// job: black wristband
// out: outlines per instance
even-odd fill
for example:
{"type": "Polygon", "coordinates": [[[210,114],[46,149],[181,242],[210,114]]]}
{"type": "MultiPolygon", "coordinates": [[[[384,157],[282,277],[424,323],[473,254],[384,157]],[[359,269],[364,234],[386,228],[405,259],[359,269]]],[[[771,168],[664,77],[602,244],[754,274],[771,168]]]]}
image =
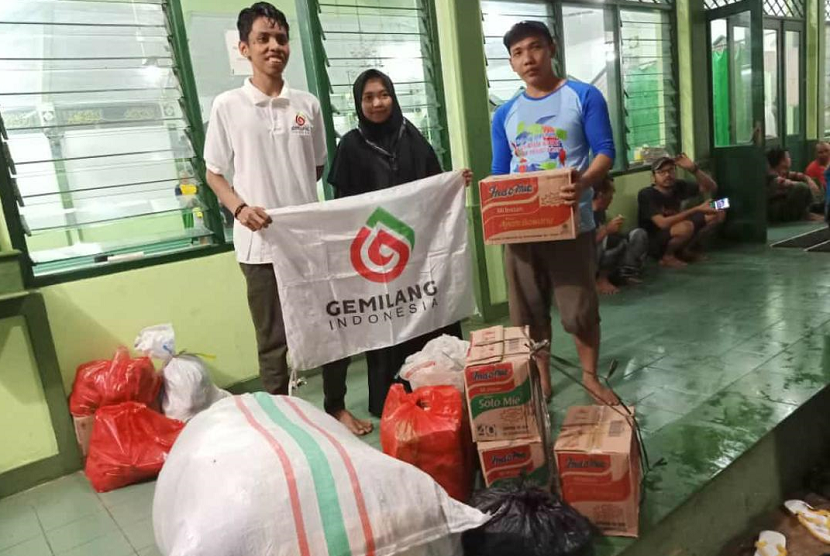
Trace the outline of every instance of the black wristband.
{"type": "Polygon", "coordinates": [[[248,206],[247,204],[243,202],[236,208],[233,214],[234,218],[234,219],[238,219],[238,217],[241,211],[248,206]]]}

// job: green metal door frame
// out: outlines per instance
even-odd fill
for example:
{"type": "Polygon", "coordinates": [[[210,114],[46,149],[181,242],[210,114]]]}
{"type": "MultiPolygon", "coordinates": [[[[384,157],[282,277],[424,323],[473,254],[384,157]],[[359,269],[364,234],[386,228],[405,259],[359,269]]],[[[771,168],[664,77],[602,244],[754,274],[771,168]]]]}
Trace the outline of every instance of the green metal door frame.
{"type": "Polygon", "coordinates": [[[716,177],[721,187],[719,195],[734,196],[733,209],[730,213],[724,230],[727,235],[739,240],[750,241],[766,241],[766,203],[765,186],[766,164],[763,152],[765,144],[763,51],[763,38],[764,20],[762,3],[754,0],[744,0],[735,4],[705,12],[709,92],[710,142],[716,177]],[[732,104],[733,78],[734,72],[731,67],[732,60],[729,56],[730,134],[730,146],[717,146],[716,141],[711,22],[715,20],[727,20],[729,49],[732,44],[732,22],[728,20],[740,14],[749,14],[751,79],[750,83],[752,132],[749,144],[736,144],[732,104]]]}

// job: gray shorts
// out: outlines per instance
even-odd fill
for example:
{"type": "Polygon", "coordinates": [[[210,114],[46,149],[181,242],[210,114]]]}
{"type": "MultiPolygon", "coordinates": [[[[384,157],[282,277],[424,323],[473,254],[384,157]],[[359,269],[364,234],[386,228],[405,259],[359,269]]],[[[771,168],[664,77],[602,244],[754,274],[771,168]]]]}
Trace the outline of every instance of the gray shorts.
{"type": "Polygon", "coordinates": [[[594,329],[600,322],[598,299],[595,280],[597,271],[595,231],[580,234],[575,240],[568,240],[507,245],[505,251],[505,258],[511,321],[515,326],[548,327],[551,322],[550,312],[552,299],[555,298],[563,327],[567,332],[580,336],[594,329]]]}

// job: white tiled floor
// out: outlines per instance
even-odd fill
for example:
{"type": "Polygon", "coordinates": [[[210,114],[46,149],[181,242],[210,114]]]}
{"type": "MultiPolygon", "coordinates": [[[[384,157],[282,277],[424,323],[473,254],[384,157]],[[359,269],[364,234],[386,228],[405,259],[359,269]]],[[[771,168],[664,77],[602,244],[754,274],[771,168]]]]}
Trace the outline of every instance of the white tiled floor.
{"type": "Polygon", "coordinates": [[[95,493],[82,473],[76,473],[32,490],[0,500],[0,556],[160,556],[154,541],[151,516],[152,499],[155,483],[145,483],[102,494],[95,493]]]}

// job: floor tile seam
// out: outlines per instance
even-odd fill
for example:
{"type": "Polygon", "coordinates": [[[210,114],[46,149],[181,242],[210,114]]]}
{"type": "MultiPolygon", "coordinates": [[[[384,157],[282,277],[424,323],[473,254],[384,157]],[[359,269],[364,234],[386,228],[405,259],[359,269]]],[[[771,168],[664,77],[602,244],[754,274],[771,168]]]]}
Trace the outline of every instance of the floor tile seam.
{"type": "MultiPolygon", "coordinates": [[[[56,556],[75,550],[102,538],[116,531],[116,530],[122,533],[118,524],[110,514],[110,517],[114,523],[116,528],[115,530],[109,530],[94,536],[79,544],[63,549],[60,553],[51,548],[51,542],[49,547],[56,556]]],[[[83,518],[77,520],[60,527],[62,528],[80,522],[83,518]]],[[[49,540],[48,533],[46,536],[47,541],[49,540]]],[[[54,531],[59,528],[55,528],[50,531],[54,531]]],[[[84,517],[91,517],[89,515],[84,517]]]]}
{"type": "Polygon", "coordinates": [[[40,537],[44,538],[51,553],[54,554],[52,550],[51,546],[41,527],[41,533],[39,536],[36,534],[32,536],[26,538],[7,546],[0,548],[0,556],[4,553],[19,546],[36,539],[40,536],[40,537]]]}
{"type": "MultiPolygon", "coordinates": [[[[126,539],[128,543],[133,549],[136,553],[141,550],[148,548],[151,546],[155,547],[156,543],[154,535],[150,545],[147,545],[139,547],[133,544],[133,542],[128,534],[122,528],[122,533],[126,539]]],[[[139,520],[135,522],[136,524],[145,521],[150,521],[152,525],[152,516],[148,516],[139,520]]]]}
{"type": "Polygon", "coordinates": [[[132,549],[137,555],[137,549],[133,545],[123,528],[119,522],[112,513],[110,508],[105,506],[105,510],[115,524],[117,530],[124,538],[132,549]]]}
{"type": "Polygon", "coordinates": [[[51,554],[55,554],[54,550],[50,541],[46,534],[46,530],[43,524],[39,514],[35,508],[33,508],[33,512],[38,522],[42,537],[48,548],[51,554]]]}
{"type": "MultiPolygon", "coordinates": [[[[61,556],[66,553],[80,549],[93,543],[115,532],[116,531],[112,531],[96,537],[87,541],[76,546],[63,551],[59,553],[52,552],[54,556],[61,556]]],[[[124,533],[119,528],[119,532],[125,540],[132,551],[133,556],[137,556],[137,552],[130,542],[124,533]]],[[[51,551],[51,544],[50,549],[51,551]]]]}

